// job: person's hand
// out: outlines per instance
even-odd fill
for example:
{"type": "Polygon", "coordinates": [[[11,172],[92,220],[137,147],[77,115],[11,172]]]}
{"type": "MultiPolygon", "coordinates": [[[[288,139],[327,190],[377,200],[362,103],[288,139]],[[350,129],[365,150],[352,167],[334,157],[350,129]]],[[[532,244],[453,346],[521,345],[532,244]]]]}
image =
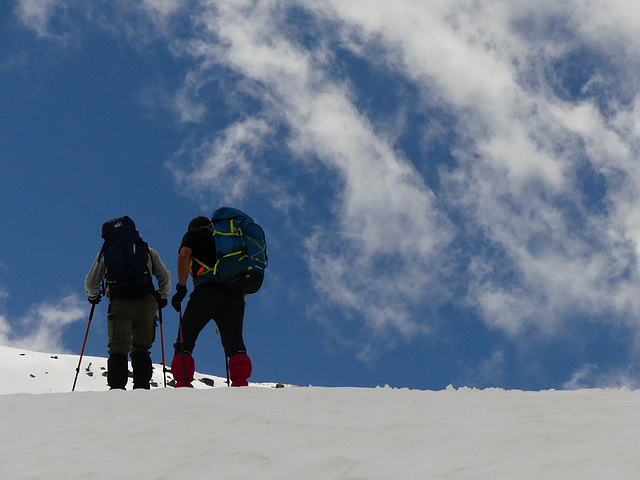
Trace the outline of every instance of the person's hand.
{"type": "Polygon", "coordinates": [[[97,305],[101,300],[101,296],[99,293],[96,297],[88,298],[89,303],[90,303],[93,305],[97,305]]]}
{"type": "Polygon", "coordinates": [[[186,285],[176,284],[176,292],[172,298],[171,303],[174,309],[179,313],[181,309],[181,302],[185,297],[187,293],[187,289],[186,285]]]}
{"type": "Polygon", "coordinates": [[[153,295],[158,305],[158,309],[162,309],[166,306],[168,302],[167,298],[163,298],[161,297],[159,292],[156,290],[153,295]]]}

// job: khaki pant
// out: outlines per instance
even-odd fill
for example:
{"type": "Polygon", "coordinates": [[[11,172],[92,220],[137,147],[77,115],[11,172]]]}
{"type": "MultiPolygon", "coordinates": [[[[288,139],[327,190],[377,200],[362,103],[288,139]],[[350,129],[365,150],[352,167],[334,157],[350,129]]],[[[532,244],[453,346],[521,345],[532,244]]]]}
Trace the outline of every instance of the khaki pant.
{"type": "Polygon", "coordinates": [[[109,354],[115,354],[134,355],[140,352],[149,352],[155,339],[156,313],[158,305],[153,295],[148,295],[133,299],[115,298],[111,300],[108,310],[108,322],[109,354]]]}

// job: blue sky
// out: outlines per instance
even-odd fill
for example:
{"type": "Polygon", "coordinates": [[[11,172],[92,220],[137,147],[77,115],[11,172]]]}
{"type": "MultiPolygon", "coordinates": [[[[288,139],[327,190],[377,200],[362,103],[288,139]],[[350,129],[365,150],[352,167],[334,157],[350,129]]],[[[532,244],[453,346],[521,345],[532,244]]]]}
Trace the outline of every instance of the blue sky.
{"type": "MultiPolygon", "coordinates": [[[[640,232],[639,118],[636,103],[640,65],[637,31],[640,12],[633,2],[537,2],[535,7],[504,1],[259,1],[139,0],[133,1],[17,0],[0,5],[0,212],[0,344],[79,353],[90,307],[83,297],[83,280],[101,244],[100,227],[106,219],[126,214],[134,219],[144,239],[157,250],[174,275],[177,249],[189,219],[228,204],[250,213],[266,229],[270,261],[263,289],[248,299],[244,337],[255,366],[253,380],[334,386],[390,386],[429,389],[460,386],[536,389],[640,385],[640,365],[636,346],[640,323],[638,259],[640,232]]],[[[198,372],[224,374],[223,352],[212,326],[200,338],[194,353],[198,372]]],[[[97,308],[85,352],[106,355],[106,302],[97,308]]],[[[167,308],[164,321],[165,352],[169,358],[178,318],[167,308]]],[[[154,348],[154,361],[161,361],[159,337],[154,348]]]]}

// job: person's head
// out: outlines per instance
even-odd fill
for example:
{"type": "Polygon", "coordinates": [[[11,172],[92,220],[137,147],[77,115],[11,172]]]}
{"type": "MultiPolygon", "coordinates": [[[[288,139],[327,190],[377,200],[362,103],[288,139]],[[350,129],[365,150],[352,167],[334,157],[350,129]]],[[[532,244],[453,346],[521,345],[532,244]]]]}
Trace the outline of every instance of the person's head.
{"type": "Polygon", "coordinates": [[[211,224],[211,220],[204,216],[197,216],[192,219],[189,224],[188,229],[190,231],[200,227],[205,226],[211,224]]]}

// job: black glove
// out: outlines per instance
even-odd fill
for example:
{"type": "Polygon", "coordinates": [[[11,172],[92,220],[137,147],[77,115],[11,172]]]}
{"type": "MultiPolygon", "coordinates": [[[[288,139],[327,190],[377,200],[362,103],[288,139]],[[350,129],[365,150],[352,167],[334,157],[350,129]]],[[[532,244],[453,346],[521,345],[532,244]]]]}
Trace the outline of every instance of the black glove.
{"type": "Polygon", "coordinates": [[[176,286],[176,292],[172,298],[171,303],[174,309],[179,313],[181,309],[181,302],[185,297],[187,293],[187,286],[178,284],[176,286]]]}
{"type": "Polygon", "coordinates": [[[163,309],[167,304],[167,299],[161,297],[159,292],[156,290],[153,295],[156,300],[159,309],[163,309]]]}
{"type": "Polygon", "coordinates": [[[88,298],[89,303],[90,303],[93,305],[97,305],[101,300],[101,296],[99,293],[97,296],[92,298],[88,298]]]}

